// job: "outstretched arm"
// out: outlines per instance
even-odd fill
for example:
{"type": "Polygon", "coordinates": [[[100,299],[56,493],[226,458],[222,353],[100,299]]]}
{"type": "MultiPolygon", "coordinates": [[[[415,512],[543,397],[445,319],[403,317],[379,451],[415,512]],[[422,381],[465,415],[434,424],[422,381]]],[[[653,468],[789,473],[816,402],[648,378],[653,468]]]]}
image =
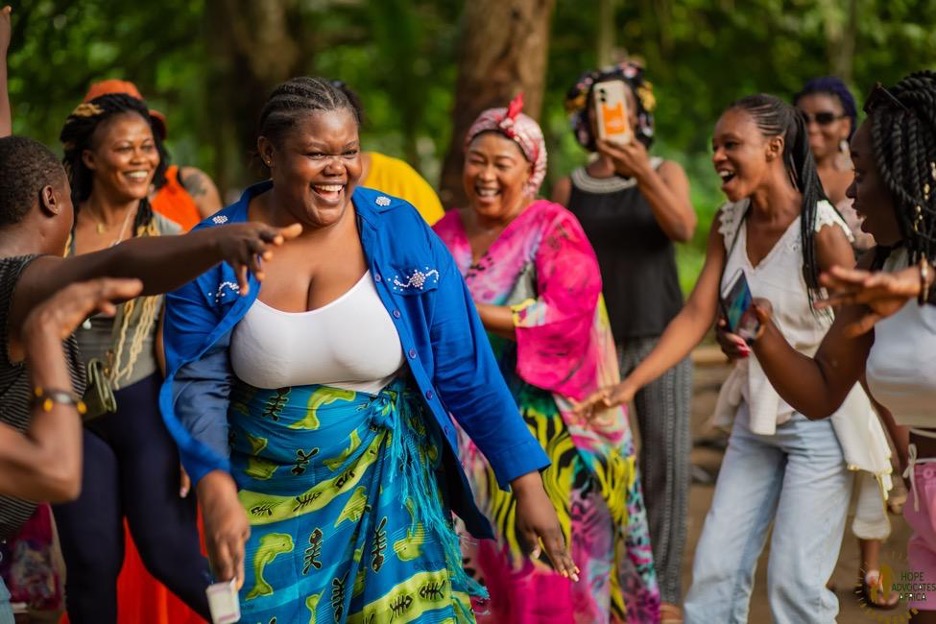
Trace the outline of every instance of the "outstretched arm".
{"type": "Polygon", "coordinates": [[[669,324],[655,347],[630,375],[617,385],[598,390],[576,407],[576,412],[586,416],[592,414],[595,408],[605,408],[629,402],[640,388],[653,381],[685,357],[702,339],[715,320],[720,292],[720,279],[726,259],[723,237],[718,226],[722,215],[718,212],[710,230],[705,263],[699,278],[683,309],[669,324]]]}
{"type": "Polygon", "coordinates": [[[261,260],[271,258],[272,248],[301,233],[301,226],[297,224],[280,230],[257,222],[205,228],[182,236],[136,238],[102,251],[66,258],[44,256],[33,261],[24,271],[14,292],[10,313],[10,355],[16,361],[23,359],[18,332],[24,318],[35,305],[71,283],[102,277],[135,278],[143,280],[143,295],[164,293],[184,284],[219,262],[226,261],[239,269],[241,291],[246,293],[248,269],[262,280],[261,260]]]}

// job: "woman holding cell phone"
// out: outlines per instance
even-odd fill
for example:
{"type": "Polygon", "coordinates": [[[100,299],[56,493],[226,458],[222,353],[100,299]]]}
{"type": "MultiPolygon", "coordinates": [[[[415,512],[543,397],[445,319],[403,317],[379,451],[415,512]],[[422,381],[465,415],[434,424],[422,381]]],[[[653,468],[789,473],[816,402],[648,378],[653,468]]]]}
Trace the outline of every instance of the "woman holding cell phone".
{"type": "MultiPolygon", "coordinates": [[[[755,565],[773,521],[768,572],[768,594],[774,621],[833,623],[839,607],[836,595],[824,587],[837,561],[853,479],[846,465],[851,436],[842,436],[831,421],[810,421],[780,399],[747,345],[739,349],[736,369],[723,388],[719,403],[733,408],[734,419],[730,441],[695,556],[692,584],[685,605],[686,623],[746,622],[755,565]]],[[[588,416],[593,408],[629,402],[637,391],[688,354],[715,322],[722,295],[730,290],[732,277],[741,269],[755,297],[769,297],[774,303],[774,321],[784,335],[801,353],[813,353],[832,322],[832,316],[813,307],[820,294],[818,273],[834,265],[854,262],[846,225],[825,198],[810,151],[803,119],[791,106],[770,95],[752,95],[731,104],[716,124],[713,139],[713,162],[729,202],[718,212],[710,231],[705,266],[685,306],[667,327],[654,350],[620,384],[600,390],[579,406],[579,413],[588,416]]]]}
{"type": "MultiPolygon", "coordinates": [[[[552,199],[576,215],[596,253],[602,278],[604,296],[622,374],[626,375],[653,349],[670,320],[677,315],[683,303],[675,258],[675,243],[691,240],[697,219],[690,201],[687,175],[678,163],[649,155],[655,133],[653,117],[656,101],[642,66],[626,61],[608,69],[585,72],[570,90],[565,101],[577,142],[595,157],[554,186],[552,199]]],[[[679,621],[682,597],[681,574],[688,507],[692,367],[689,357],[682,359],[634,397],[642,441],[639,462],[644,485],[649,528],[662,599],[662,622],[679,621]]]]}

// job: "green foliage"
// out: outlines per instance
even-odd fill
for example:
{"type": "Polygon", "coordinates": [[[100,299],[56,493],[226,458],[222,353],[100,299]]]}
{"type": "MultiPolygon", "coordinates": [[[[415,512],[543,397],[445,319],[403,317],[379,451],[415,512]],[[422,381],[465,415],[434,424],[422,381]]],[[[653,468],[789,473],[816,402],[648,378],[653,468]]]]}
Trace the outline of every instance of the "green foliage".
{"type": "MultiPolygon", "coordinates": [[[[656,153],[683,164],[690,177],[699,226],[694,241],[680,250],[684,285],[690,285],[700,264],[708,227],[722,198],[708,158],[711,127],[727,103],[745,94],[761,90],[788,97],[808,78],[839,68],[861,94],[877,81],[892,83],[911,70],[933,66],[936,61],[936,0],[609,0],[614,8],[614,31],[618,46],[645,59],[658,98],[656,153]]],[[[236,92],[238,75],[219,71],[219,34],[234,28],[224,11],[242,0],[168,0],[144,4],[122,0],[32,0],[13,7],[14,32],[9,61],[15,132],[32,135],[55,147],[63,118],[80,100],[91,81],[115,76],[135,81],[154,107],[169,115],[170,146],[177,161],[199,165],[234,187],[250,181],[242,170],[226,171],[230,161],[243,162],[245,155],[219,153],[230,148],[217,140],[217,132],[234,132],[219,121],[219,93],[236,92]]],[[[264,0],[263,8],[277,6],[290,15],[289,36],[301,43],[300,71],[342,79],[359,93],[366,107],[365,146],[412,160],[433,182],[449,141],[462,3],[449,0],[264,0]]],[[[572,138],[562,106],[564,93],[582,71],[596,65],[599,3],[557,0],[550,43],[546,98],[542,119],[550,154],[548,186],[587,158],[572,138]]],[[[249,137],[255,118],[233,119],[249,137]]]]}

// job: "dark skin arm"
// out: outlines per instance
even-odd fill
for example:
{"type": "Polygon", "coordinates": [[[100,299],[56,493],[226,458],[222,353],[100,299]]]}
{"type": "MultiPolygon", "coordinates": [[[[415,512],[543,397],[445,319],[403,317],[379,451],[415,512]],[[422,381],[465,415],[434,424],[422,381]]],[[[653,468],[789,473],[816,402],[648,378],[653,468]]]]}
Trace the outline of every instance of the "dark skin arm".
{"type": "Polygon", "coordinates": [[[497,335],[510,340],[516,340],[516,330],[513,319],[513,313],[511,307],[476,302],[475,304],[480,317],[486,330],[497,335]]]}
{"type": "Polygon", "coordinates": [[[680,165],[671,161],[664,161],[657,170],[652,167],[646,148],[641,142],[634,140],[627,144],[619,144],[599,139],[597,143],[599,153],[611,159],[618,174],[627,177],[633,177],[637,182],[639,190],[650,206],[657,223],[670,239],[677,242],[685,242],[691,240],[697,224],[697,218],[690,200],[688,178],[680,165]]]}
{"type": "MultiPolygon", "coordinates": [[[[815,356],[811,358],[799,353],[790,346],[769,318],[769,303],[758,299],[756,306],[763,328],[762,335],[754,342],[753,349],[762,367],[775,389],[793,408],[811,419],[827,418],[838,409],[848,393],[863,374],[866,361],[874,339],[872,332],[856,337],[849,337],[846,332],[847,326],[863,316],[865,311],[859,306],[849,305],[838,310],[835,321],[823,340],[815,356]]],[[[851,266],[851,251],[843,249],[829,234],[838,233],[844,239],[839,229],[826,227],[816,235],[819,261],[825,271],[835,265],[851,266]]],[[[871,259],[869,255],[861,260],[870,266],[871,259]]]]}
{"type": "MultiPolygon", "coordinates": [[[[30,500],[57,502],[71,500],[78,496],[81,484],[82,440],[82,426],[80,417],[75,407],[53,402],[48,411],[34,406],[29,428],[22,434],[6,424],[0,424],[0,492],[30,500]]],[[[131,298],[140,292],[140,281],[102,279],[72,285],[59,292],[35,309],[26,320],[22,331],[32,387],[74,392],[62,345],[63,341],[84,318],[95,312],[113,314],[115,309],[111,300],[131,298]]]]}
{"type": "Polygon", "coordinates": [[[602,409],[629,402],[638,390],[657,378],[686,356],[702,339],[715,320],[718,308],[719,282],[726,258],[723,239],[718,230],[721,217],[719,212],[710,229],[705,263],[695,286],[684,307],[666,328],[657,345],[629,376],[618,384],[598,390],[576,406],[576,414],[591,418],[602,409]]]}
{"type": "Polygon", "coordinates": [[[37,304],[69,284],[100,277],[137,278],[143,282],[143,295],[159,294],[175,289],[221,261],[226,261],[239,268],[239,281],[242,295],[247,292],[247,270],[262,280],[261,260],[272,258],[272,247],[280,245],[302,232],[300,225],[280,229],[255,223],[214,227],[180,236],[133,239],[102,251],[65,258],[43,256],[33,261],[24,271],[14,292],[10,310],[10,358],[19,362],[23,357],[18,328],[30,310],[37,304]]]}

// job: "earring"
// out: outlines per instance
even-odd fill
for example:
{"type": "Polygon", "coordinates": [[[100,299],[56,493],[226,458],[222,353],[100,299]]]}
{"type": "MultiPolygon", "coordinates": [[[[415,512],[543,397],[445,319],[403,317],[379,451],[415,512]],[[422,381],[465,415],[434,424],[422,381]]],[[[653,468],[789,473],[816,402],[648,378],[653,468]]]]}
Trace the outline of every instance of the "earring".
{"type": "Polygon", "coordinates": [[[850,170],[853,166],[850,156],[849,143],[844,137],[839,144],[839,152],[835,158],[835,167],[839,170],[850,170]]]}

